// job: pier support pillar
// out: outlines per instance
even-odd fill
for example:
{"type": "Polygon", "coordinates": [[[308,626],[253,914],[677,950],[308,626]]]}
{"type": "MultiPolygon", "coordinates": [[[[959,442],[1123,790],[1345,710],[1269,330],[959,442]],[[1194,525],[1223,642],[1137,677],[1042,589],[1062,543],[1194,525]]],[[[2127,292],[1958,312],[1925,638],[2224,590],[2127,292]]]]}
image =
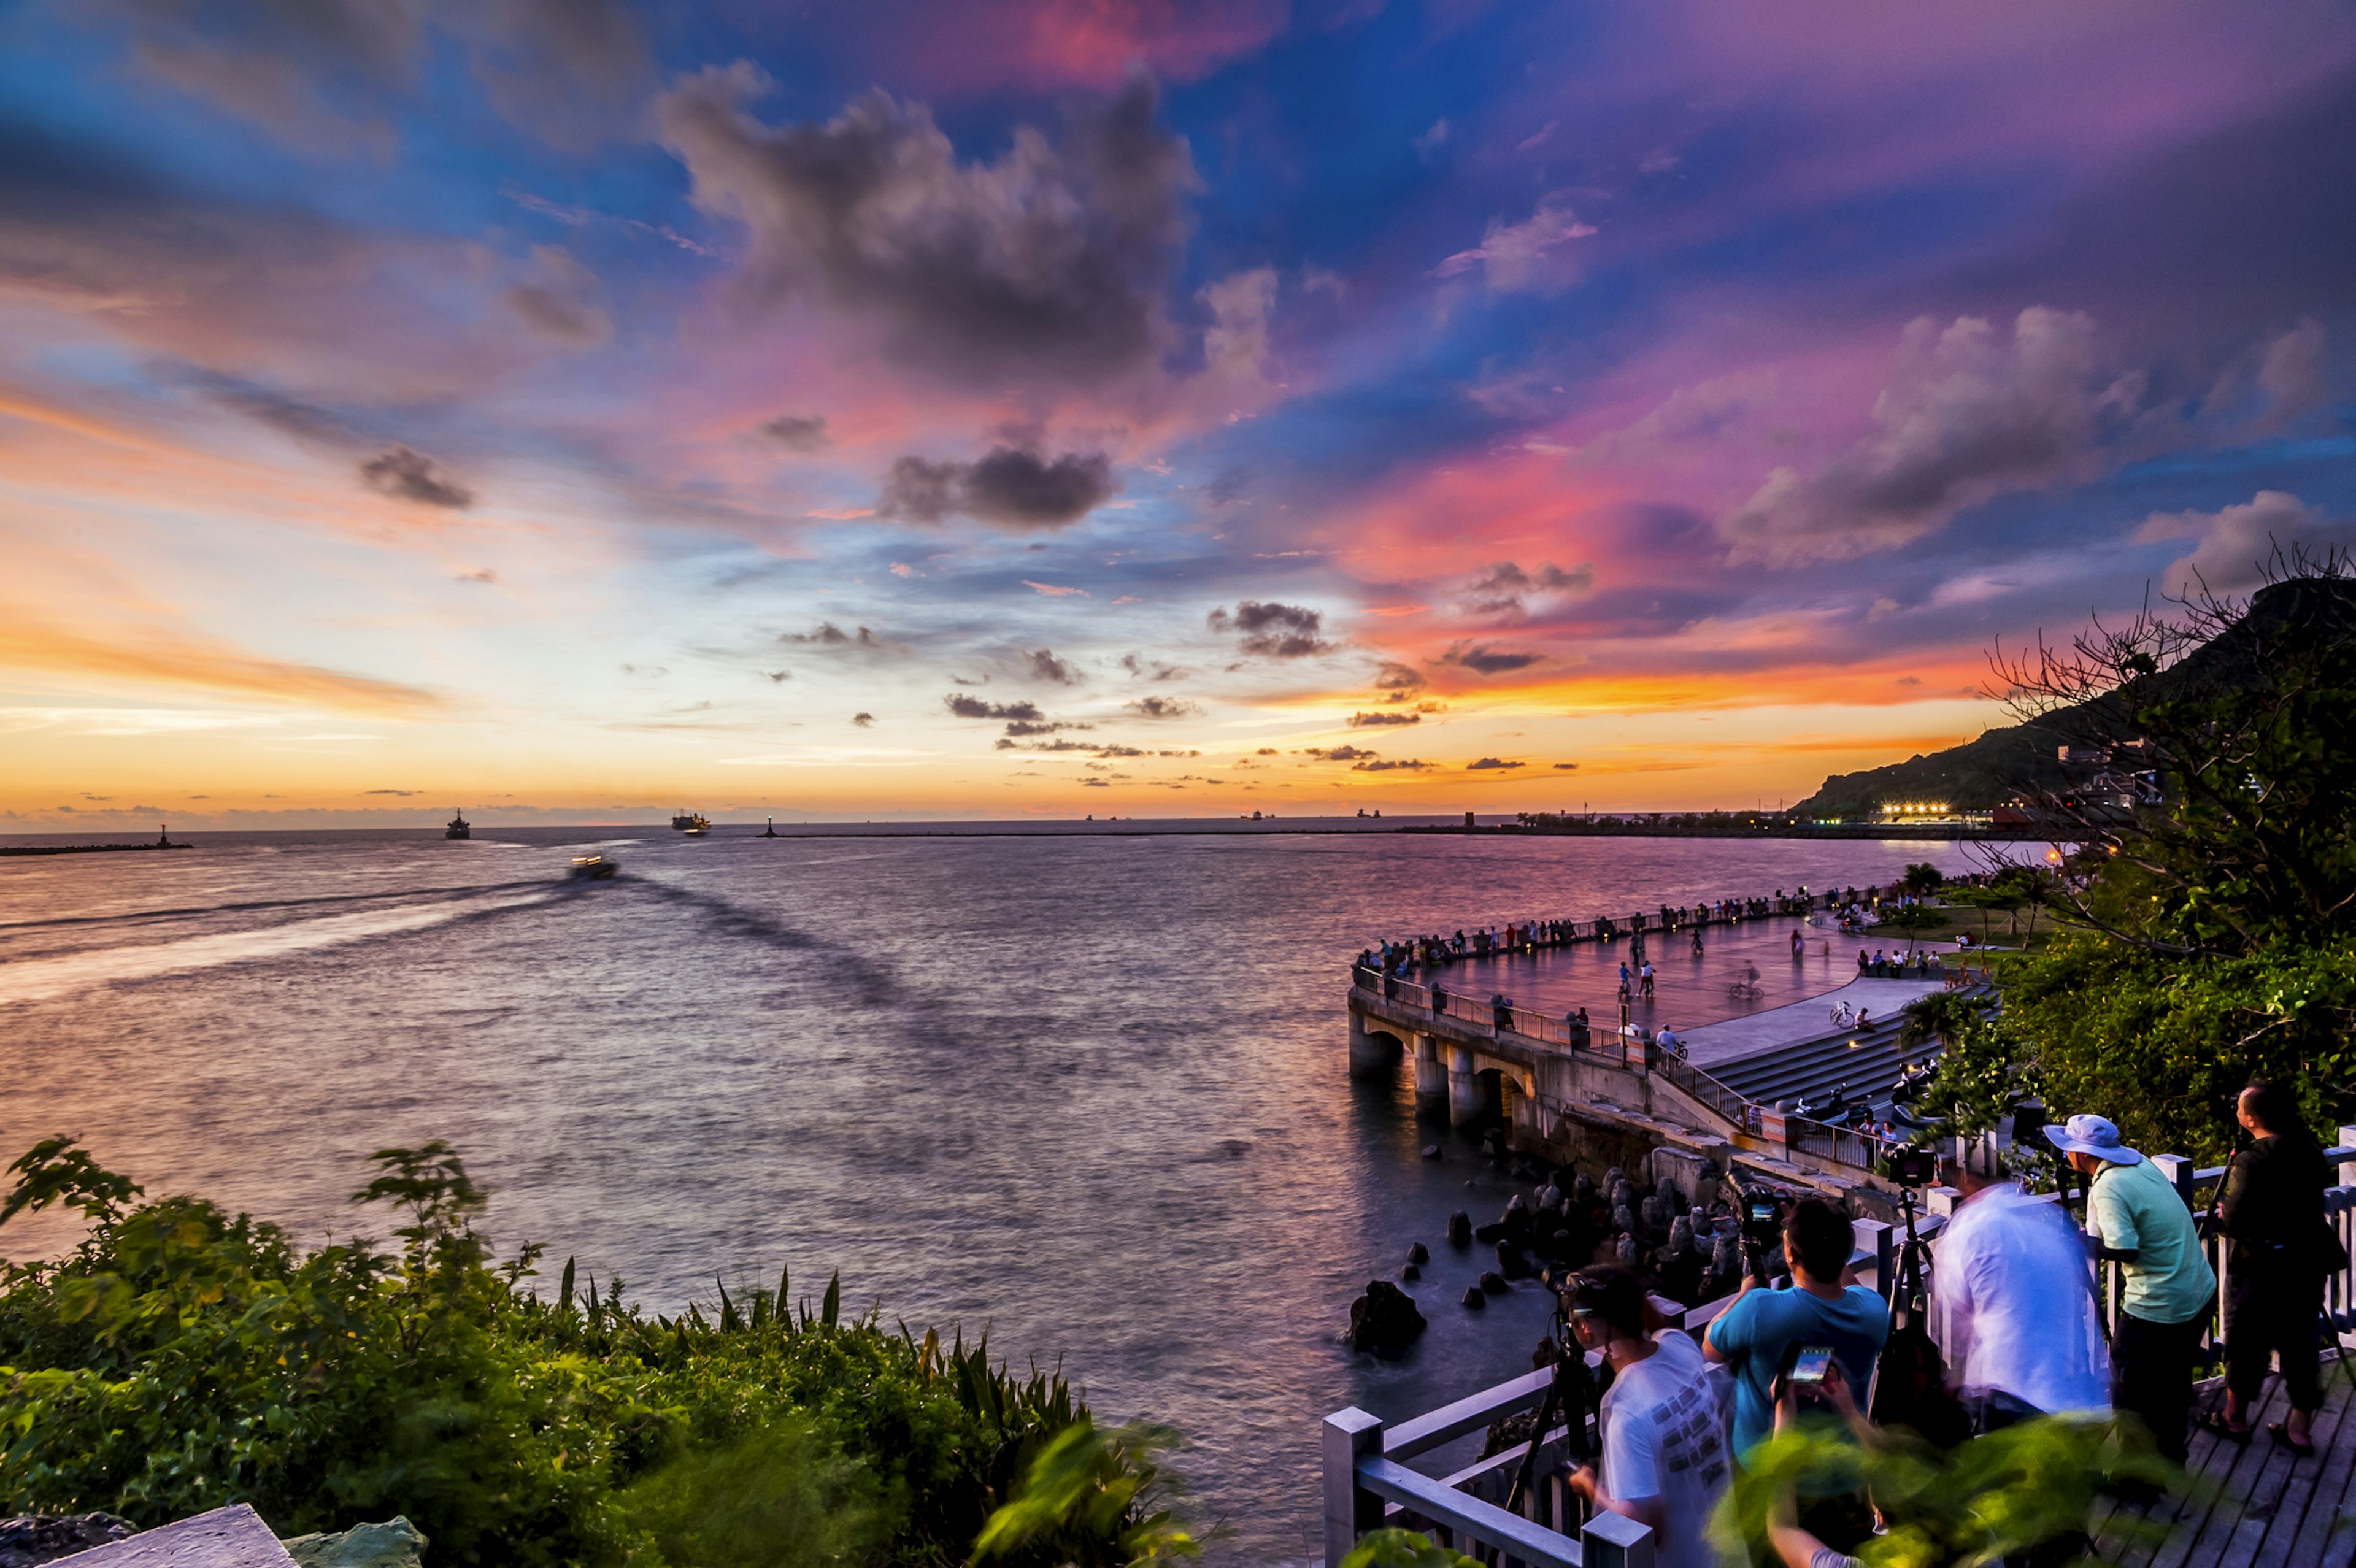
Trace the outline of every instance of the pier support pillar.
{"type": "Polygon", "coordinates": [[[1402,1047],[1397,1036],[1379,1030],[1369,1030],[1362,1015],[1353,1009],[1349,1020],[1349,1072],[1354,1079],[1380,1079],[1389,1076],[1395,1070],[1402,1047]]]}
{"type": "Polygon", "coordinates": [[[1464,1126],[1480,1121],[1485,1109],[1471,1048],[1452,1044],[1448,1047],[1447,1085],[1450,1115],[1452,1125],[1464,1126]]]}
{"type": "Polygon", "coordinates": [[[1419,1114],[1437,1116],[1447,1112],[1450,1100],[1450,1072],[1440,1039],[1428,1035],[1417,1036],[1414,1060],[1416,1105],[1419,1114]]]}

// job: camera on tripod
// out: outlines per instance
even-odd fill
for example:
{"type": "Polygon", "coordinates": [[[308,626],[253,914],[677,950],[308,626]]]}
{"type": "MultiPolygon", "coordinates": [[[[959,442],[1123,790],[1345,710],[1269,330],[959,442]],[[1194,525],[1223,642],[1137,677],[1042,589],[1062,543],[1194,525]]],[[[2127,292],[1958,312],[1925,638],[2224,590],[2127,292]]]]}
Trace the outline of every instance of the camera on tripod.
{"type": "Polygon", "coordinates": [[[1781,1243],[1783,1225],[1783,1206],[1780,1199],[1771,1193],[1747,1192],[1741,1198],[1741,1234],[1745,1242],[1762,1251],[1770,1250],[1781,1243]]]}
{"type": "Polygon", "coordinates": [[[1882,1175],[1888,1179],[1906,1188],[1918,1188],[1935,1184],[1938,1178],[1939,1157],[1935,1149],[1912,1146],[1901,1146],[1890,1148],[1884,1155],[1882,1175]]]}

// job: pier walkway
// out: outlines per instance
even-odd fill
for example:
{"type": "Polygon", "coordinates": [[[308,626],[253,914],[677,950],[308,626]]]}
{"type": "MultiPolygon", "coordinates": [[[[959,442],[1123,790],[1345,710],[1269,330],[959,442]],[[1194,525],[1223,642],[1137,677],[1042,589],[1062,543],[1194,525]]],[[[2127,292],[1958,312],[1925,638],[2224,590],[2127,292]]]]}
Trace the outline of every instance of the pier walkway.
{"type": "Polygon", "coordinates": [[[1625,932],[1575,927],[1569,940],[1532,951],[1456,959],[1415,970],[1415,978],[1356,967],[1350,999],[1350,1071],[1360,1078],[1386,1078],[1410,1061],[1419,1109],[1464,1126],[1502,1118],[1518,1147],[1563,1158],[1580,1149],[1628,1165],[1663,1148],[1704,1166],[1740,1157],[1772,1179],[1804,1179],[1834,1191],[1877,1187],[1882,1139],[1790,1113],[1839,1090],[1880,1118],[1901,1065],[1929,1052],[1899,1049],[1903,1007],[1923,995],[1970,984],[1966,972],[1914,969],[1915,978],[1858,977],[1858,954],[1905,949],[1880,933],[1847,933],[1791,912],[1760,912],[1702,928],[1703,954],[1693,955],[1690,930],[1645,933],[1656,976],[1656,997],[1631,1000],[1622,1034],[1618,971],[1633,948],[1625,932]],[[1864,1029],[1835,1023],[1837,1000],[1870,1015],[1864,1029]],[[1656,1044],[1661,1028],[1673,1025],[1687,1049],[1682,1057],[1656,1044]]]}

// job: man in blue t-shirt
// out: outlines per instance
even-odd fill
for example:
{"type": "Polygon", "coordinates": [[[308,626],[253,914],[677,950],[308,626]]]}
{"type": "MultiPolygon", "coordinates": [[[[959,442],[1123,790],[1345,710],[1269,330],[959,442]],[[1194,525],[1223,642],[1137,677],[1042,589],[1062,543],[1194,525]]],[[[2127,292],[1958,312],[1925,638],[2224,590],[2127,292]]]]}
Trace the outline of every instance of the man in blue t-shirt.
{"type": "Polygon", "coordinates": [[[1793,1288],[1771,1289],[1748,1276],[1736,1301],[1708,1327],[1704,1348],[1708,1360],[1730,1366],[1736,1386],[1732,1449],[1739,1463],[1772,1434],[1776,1382],[1803,1347],[1830,1347],[1850,1389],[1869,1389],[1875,1360],[1889,1334],[1889,1310],[1878,1294],[1861,1285],[1842,1284],[1854,1246],[1851,1224],[1828,1204],[1812,1197],[1795,1203],[1784,1220],[1783,1246],[1793,1276],[1793,1288]]]}

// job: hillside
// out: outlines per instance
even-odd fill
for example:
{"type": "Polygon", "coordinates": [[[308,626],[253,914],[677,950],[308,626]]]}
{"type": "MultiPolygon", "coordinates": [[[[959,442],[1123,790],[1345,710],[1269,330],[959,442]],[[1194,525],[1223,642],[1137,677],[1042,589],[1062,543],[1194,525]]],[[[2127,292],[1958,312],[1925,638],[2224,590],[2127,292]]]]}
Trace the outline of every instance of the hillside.
{"type": "MultiPolygon", "coordinates": [[[[2023,791],[2051,792],[2083,784],[2101,770],[2096,766],[2064,764],[2057,755],[2062,745],[2132,738],[2110,734],[2092,704],[2051,715],[2034,723],[1994,728],[1965,745],[1869,770],[1829,777],[1815,794],[1791,809],[1801,819],[1869,816],[1884,802],[1940,801],[1964,810],[1986,810],[2006,804],[2023,791]]],[[[2253,678],[2249,641],[2276,635],[2337,637],[2356,635],[2356,583],[2337,577],[2305,577],[2270,585],[2254,595],[2246,615],[2235,628],[2147,679],[2180,692],[2244,685],[2253,678]]]]}

